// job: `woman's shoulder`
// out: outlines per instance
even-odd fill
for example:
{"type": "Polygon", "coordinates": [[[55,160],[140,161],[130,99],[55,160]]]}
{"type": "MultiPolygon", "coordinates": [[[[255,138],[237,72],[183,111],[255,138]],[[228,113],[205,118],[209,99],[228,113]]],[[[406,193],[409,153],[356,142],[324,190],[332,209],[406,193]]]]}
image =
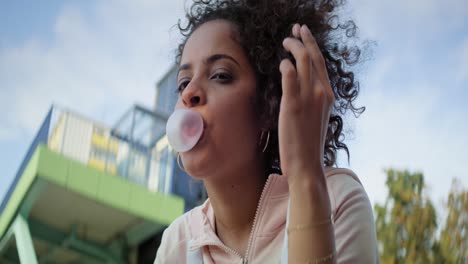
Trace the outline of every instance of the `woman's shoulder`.
{"type": "Polygon", "coordinates": [[[330,193],[334,197],[330,197],[336,200],[341,200],[337,198],[343,198],[351,193],[360,192],[365,193],[364,187],[356,174],[352,170],[345,168],[341,168],[327,167],[325,170],[325,174],[327,182],[327,186],[330,193]]]}
{"type": "Polygon", "coordinates": [[[325,169],[325,175],[327,179],[327,181],[332,179],[341,182],[345,181],[352,180],[360,184],[362,184],[361,183],[358,177],[355,172],[350,169],[345,168],[327,167],[325,169]],[[337,176],[341,176],[342,177],[337,177],[337,176]]]}
{"type": "Polygon", "coordinates": [[[178,217],[166,228],[165,233],[170,234],[172,239],[175,239],[179,241],[185,240],[189,240],[193,235],[194,229],[198,228],[198,223],[202,224],[203,220],[202,218],[205,210],[209,205],[209,198],[203,204],[195,207],[178,217]]]}
{"type": "Polygon", "coordinates": [[[361,204],[360,208],[372,212],[370,202],[366,192],[361,182],[356,174],[352,170],[344,168],[326,168],[325,173],[327,181],[327,186],[330,198],[330,201],[336,217],[345,210],[356,206],[361,204]]]}
{"type": "Polygon", "coordinates": [[[175,254],[179,254],[179,258],[183,256],[179,252],[186,252],[187,243],[192,237],[194,228],[196,228],[195,224],[199,218],[204,206],[206,206],[206,201],[204,204],[196,207],[188,211],[182,215],[178,217],[164,230],[159,248],[158,247],[155,263],[165,263],[166,260],[174,258],[175,254]]]}
{"type": "Polygon", "coordinates": [[[348,169],[341,169],[333,168],[326,171],[327,181],[327,185],[333,211],[336,247],[337,249],[338,263],[378,263],[378,254],[374,220],[372,207],[366,192],[357,175],[352,171],[348,169]]]}

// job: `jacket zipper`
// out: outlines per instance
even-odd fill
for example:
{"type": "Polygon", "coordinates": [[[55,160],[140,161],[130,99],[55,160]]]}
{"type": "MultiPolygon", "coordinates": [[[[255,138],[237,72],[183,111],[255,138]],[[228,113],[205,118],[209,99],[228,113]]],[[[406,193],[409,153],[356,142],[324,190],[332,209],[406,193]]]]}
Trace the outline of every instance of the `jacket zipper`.
{"type": "Polygon", "coordinates": [[[272,177],[274,177],[275,176],[271,175],[267,178],[267,180],[262,191],[257,207],[253,222],[252,228],[249,237],[249,239],[246,251],[246,252],[243,259],[242,257],[242,262],[243,264],[247,264],[248,262],[248,256],[250,249],[251,245],[253,242],[253,236],[257,223],[258,219],[258,215],[262,206],[264,198],[266,191],[269,187],[269,183],[272,177]]]}
{"type": "Polygon", "coordinates": [[[215,243],[210,243],[206,245],[216,246],[219,247],[228,253],[229,253],[233,254],[237,256],[241,259],[242,259],[242,263],[244,263],[244,259],[241,254],[234,250],[228,247],[224,244],[221,241],[220,243],[214,242],[215,243]]]}

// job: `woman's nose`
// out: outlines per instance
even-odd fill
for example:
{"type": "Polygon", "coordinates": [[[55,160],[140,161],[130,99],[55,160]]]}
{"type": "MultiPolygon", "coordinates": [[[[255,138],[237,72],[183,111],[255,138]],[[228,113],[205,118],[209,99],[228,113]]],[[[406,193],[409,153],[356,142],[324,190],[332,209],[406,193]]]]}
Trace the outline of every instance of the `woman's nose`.
{"type": "Polygon", "coordinates": [[[182,93],[181,98],[183,103],[185,107],[194,107],[200,105],[205,104],[206,101],[206,97],[203,88],[196,81],[192,80],[187,86],[182,93]]]}

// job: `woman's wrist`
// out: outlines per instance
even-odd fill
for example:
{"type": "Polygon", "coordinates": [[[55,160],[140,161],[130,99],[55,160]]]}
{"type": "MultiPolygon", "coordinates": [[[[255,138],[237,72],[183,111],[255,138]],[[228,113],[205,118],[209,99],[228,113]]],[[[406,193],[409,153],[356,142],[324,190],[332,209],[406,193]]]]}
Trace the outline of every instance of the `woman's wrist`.
{"type": "Polygon", "coordinates": [[[314,169],[307,169],[297,170],[297,174],[288,175],[289,191],[290,195],[289,222],[287,227],[288,239],[288,257],[290,262],[299,263],[327,263],[332,262],[335,255],[335,247],[333,218],[330,200],[323,168],[321,167],[314,169]]]}
{"type": "Polygon", "coordinates": [[[315,168],[298,170],[290,175],[288,175],[288,182],[290,194],[299,194],[303,195],[312,194],[320,194],[328,196],[327,185],[324,171],[322,167],[315,168]]]}
{"type": "Polygon", "coordinates": [[[296,212],[301,212],[302,216],[296,219],[299,220],[295,224],[305,224],[323,221],[331,218],[332,211],[326,181],[323,172],[317,172],[313,175],[303,176],[291,179],[290,180],[289,190],[291,203],[291,209],[296,212]]]}

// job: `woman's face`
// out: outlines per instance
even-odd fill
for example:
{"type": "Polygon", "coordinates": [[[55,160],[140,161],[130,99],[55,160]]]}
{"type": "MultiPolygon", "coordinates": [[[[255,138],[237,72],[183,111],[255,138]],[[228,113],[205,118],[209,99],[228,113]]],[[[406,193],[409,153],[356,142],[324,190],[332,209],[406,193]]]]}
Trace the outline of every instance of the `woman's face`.
{"type": "Polygon", "coordinates": [[[255,110],[255,100],[256,82],[254,72],[242,48],[236,39],[237,34],[232,24],[223,20],[215,20],[203,24],[193,32],[186,43],[181,57],[181,61],[177,79],[180,95],[176,108],[187,108],[199,112],[202,116],[205,128],[202,137],[195,147],[189,151],[181,154],[182,159],[185,169],[194,177],[202,179],[212,175],[222,175],[227,172],[242,168],[246,169],[259,159],[257,141],[260,134],[260,127],[258,123],[258,115],[255,110]]]}

